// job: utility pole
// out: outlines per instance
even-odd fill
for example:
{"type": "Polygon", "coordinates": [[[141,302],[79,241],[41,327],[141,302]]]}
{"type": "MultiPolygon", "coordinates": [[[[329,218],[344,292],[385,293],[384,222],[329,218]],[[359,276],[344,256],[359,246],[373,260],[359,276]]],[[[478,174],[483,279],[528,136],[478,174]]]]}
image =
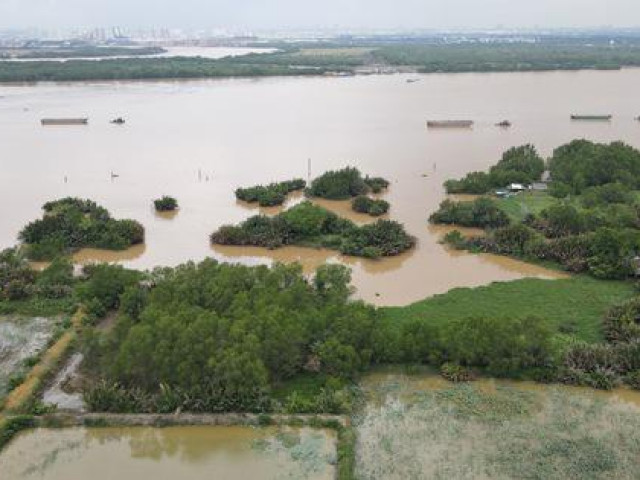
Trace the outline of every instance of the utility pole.
{"type": "Polygon", "coordinates": [[[311,158],[308,158],[308,174],[307,183],[310,183],[311,179],[311,158]]]}

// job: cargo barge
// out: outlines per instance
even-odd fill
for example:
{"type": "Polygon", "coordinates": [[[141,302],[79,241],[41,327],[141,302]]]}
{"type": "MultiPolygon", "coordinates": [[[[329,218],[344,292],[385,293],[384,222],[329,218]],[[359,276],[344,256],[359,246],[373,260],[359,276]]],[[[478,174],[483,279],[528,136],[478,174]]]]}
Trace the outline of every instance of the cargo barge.
{"type": "Polygon", "coordinates": [[[442,120],[438,121],[427,121],[427,128],[468,128],[472,127],[474,122],[470,120],[442,120]]]}
{"type": "Polygon", "coordinates": [[[54,125],[88,125],[88,118],[45,118],[40,120],[43,126],[54,125]]]}
{"type": "Polygon", "coordinates": [[[604,121],[608,121],[612,119],[612,115],[577,115],[573,114],[572,116],[571,114],[571,120],[589,120],[604,121]]]}

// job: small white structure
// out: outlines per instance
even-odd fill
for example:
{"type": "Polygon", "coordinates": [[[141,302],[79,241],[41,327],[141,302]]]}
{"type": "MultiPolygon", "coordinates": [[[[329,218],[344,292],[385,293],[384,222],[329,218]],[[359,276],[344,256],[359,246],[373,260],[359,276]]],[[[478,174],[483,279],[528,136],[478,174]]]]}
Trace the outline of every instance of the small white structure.
{"type": "Polygon", "coordinates": [[[511,192],[519,192],[527,190],[527,186],[526,188],[524,185],[517,183],[511,183],[506,189],[511,192]]]}

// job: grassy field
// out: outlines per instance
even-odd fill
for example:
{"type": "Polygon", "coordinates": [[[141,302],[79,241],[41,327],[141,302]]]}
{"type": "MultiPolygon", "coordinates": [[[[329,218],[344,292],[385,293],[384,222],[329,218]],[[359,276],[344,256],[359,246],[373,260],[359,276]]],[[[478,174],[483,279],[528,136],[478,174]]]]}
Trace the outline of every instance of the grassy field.
{"type": "Polygon", "coordinates": [[[472,316],[524,317],[534,316],[547,318],[554,324],[586,341],[592,342],[601,341],[600,320],[608,308],[629,298],[635,293],[633,287],[629,282],[603,281],[583,276],[578,276],[567,279],[555,280],[527,279],[497,283],[475,288],[458,288],[404,307],[390,307],[381,309],[386,320],[399,323],[415,318],[425,318],[434,323],[472,316]]]}
{"type": "Polygon", "coordinates": [[[499,205],[509,216],[513,221],[518,222],[522,221],[528,214],[538,214],[543,210],[558,201],[558,200],[546,193],[542,192],[526,192],[507,198],[503,198],[498,200],[499,205]]]}
{"type": "Polygon", "coordinates": [[[365,393],[373,398],[355,424],[357,435],[357,451],[356,473],[361,480],[422,478],[437,479],[531,479],[541,480],[637,479],[640,468],[640,409],[636,406],[555,387],[523,388],[516,385],[491,385],[483,382],[433,387],[431,378],[397,376],[365,386],[365,393]]]}

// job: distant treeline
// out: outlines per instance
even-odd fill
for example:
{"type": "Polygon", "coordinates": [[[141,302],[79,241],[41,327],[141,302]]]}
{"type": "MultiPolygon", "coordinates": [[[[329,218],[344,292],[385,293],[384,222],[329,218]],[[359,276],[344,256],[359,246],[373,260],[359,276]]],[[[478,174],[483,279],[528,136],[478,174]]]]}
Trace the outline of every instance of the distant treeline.
{"type": "Polygon", "coordinates": [[[371,53],[378,62],[399,66],[413,65],[422,73],[441,72],[527,71],[598,69],[618,69],[625,66],[640,66],[640,45],[623,45],[549,44],[504,44],[416,45],[404,45],[384,46],[371,53]]]}
{"type": "Polygon", "coordinates": [[[640,66],[640,45],[632,42],[611,45],[600,42],[592,45],[583,42],[501,43],[482,44],[392,43],[365,47],[348,43],[292,48],[288,46],[271,54],[256,54],[218,59],[190,57],[117,59],[97,61],[39,62],[3,62],[0,66],[0,82],[145,79],[304,75],[323,74],[327,72],[354,72],[356,68],[371,65],[409,66],[420,72],[527,71],[596,69],[617,69],[627,66],[640,66]]]}
{"type": "MultiPolygon", "coordinates": [[[[83,46],[84,47],[60,48],[29,48],[13,50],[15,58],[24,59],[30,59],[67,58],[94,57],[93,58],[119,56],[141,56],[162,54],[168,51],[161,47],[119,47],[113,46],[109,47],[83,46]]],[[[0,52],[0,57],[5,56],[9,56],[9,52],[0,52]]]]}
{"type": "Polygon", "coordinates": [[[275,63],[263,64],[246,60],[241,63],[230,58],[217,60],[197,57],[174,57],[170,58],[136,58],[101,60],[72,60],[65,62],[34,61],[30,62],[0,62],[0,82],[70,81],[105,80],[174,79],[230,77],[279,76],[298,75],[315,75],[324,73],[327,69],[320,67],[296,67],[290,64],[281,64],[275,63]]]}

